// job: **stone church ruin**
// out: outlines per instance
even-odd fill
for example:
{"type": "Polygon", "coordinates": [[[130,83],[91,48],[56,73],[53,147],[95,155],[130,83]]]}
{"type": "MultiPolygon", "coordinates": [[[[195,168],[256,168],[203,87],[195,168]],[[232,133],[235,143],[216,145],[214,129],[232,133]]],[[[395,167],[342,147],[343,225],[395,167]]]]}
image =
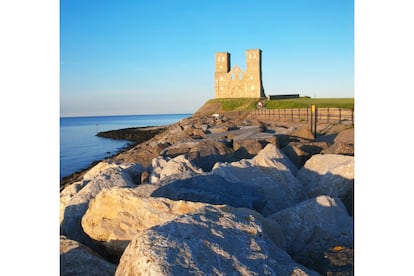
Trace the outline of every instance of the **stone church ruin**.
{"type": "Polygon", "coordinates": [[[231,69],[230,62],[230,53],[226,52],[220,52],[216,53],[215,87],[215,98],[260,98],[265,97],[262,81],[261,60],[261,55],[262,51],[259,49],[246,50],[246,71],[243,71],[240,67],[236,65],[231,69]]]}

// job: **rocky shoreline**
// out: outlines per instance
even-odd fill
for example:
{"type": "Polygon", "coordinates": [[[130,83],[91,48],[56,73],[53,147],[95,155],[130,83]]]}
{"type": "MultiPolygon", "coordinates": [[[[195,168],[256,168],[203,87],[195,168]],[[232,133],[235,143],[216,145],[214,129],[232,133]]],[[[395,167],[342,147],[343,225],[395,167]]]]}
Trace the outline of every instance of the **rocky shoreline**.
{"type": "Polygon", "coordinates": [[[126,140],[137,143],[141,143],[146,141],[152,138],[156,135],[161,133],[166,130],[167,126],[150,126],[146,127],[137,127],[121,129],[102,132],[98,132],[95,136],[120,140],[126,140]]]}
{"type": "Polygon", "coordinates": [[[133,142],[122,149],[118,152],[102,160],[95,160],[87,167],[62,178],[60,182],[60,190],[64,189],[68,185],[76,181],[80,181],[85,173],[96,165],[100,162],[113,158],[117,155],[130,149],[134,147],[138,144],[150,139],[156,135],[161,133],[166,130],[167,126],[149,126],[145,127],[137,127],[106,131],[104,132],[98,132],[95,136],[106,138],[118,140],[127,140],[133,142]]]}
{"type": "Polygon", "coordinates": [[[293,123],[262,121],[251,118],[240,119],[221,116],[198,116],[185,119],[172,125],[158,128],[128,129],[113,131],[106,135],[140,141],[118,154],[97,163],[62,185],[60,196],[61,275],[77,274],[100,275],[228,275],[353,275],[353,227],[354,145],[353,126],[327,124],[318,126],[318,136],[314,137],[306,123],[293,123]]]}

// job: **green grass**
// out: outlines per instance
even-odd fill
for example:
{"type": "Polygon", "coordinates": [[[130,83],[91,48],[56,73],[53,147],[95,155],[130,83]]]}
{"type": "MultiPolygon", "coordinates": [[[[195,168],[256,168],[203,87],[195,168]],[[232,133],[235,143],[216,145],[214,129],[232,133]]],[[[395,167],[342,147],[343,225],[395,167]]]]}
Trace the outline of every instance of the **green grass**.
{"type": "MultiPolygon", "coordinates": [[[[355,108],[354,107],[354,98],[314,98],[302,97],[295,99],[270,100],[262,100],[265,108],[270,109],[298,108],[307,108],[315,105],[322,108],[331,107],[351,109],[355,108]]],[[[261,99],[243,98],[229,98],[225,99],[212,99],[207,102],[213,104],[221,104],[221,111],[248,111],[256,109],[258,103],[261,99]]]]}
{"type": "Polygon", "coordinates": [[[268,109],[272,109],[295,108],[306,108],[315,105],[322,108],[331,107],[351,109],[355,108],[354,107],[354,98],[311,98],[301,97],[303,98],[276,100],[264,101],[264,106],[268,109]]]}
{"type": "Polygon", "coordinates": [[[256,107],[257,103],[260,99],[244,98],[224,98],[222,99],[212,99],[207,102],[210,103],[220,103],[221,105],[221,109],[224,111],[228,111],[249,110],[254,110],[256,107]]]}
{"type": "Polygon", "coordinates": [[[268,101],[267,99],[251,98],[241,98],[211,99],[204,104],[198,111],[194,113],[194,116],[202,116],[225,112],[243,112],[247,113],[256,109],[259,101],[263,101],[265,109],[274,109],[297,108],[308,108],[314,105],[320,108],[332,107],[348,109],[354,109],[354,98],[315,98],[304,97],[295,99],[272,100],[268,101]]]}

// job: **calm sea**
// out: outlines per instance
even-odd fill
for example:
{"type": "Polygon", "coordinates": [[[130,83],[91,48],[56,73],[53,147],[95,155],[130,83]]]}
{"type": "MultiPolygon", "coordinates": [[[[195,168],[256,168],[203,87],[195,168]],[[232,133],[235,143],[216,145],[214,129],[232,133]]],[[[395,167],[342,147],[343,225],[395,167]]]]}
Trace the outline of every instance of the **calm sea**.
{"type": "Polygon", "coordinates": [[[98,137],[96,136],[97,132],[120,129],[124,128],[150,126],[160,126],[172,124],[177,122],[184,118],[190,117],[193,114],[164,114],[162,115],[136,115],[114,116],[78,117],[66,117],[60,118],[60,177],[62,178],[78,171],[86,168],[94,161],[103,159],[117,153],[131,143],[130,142],[98,137]]]}

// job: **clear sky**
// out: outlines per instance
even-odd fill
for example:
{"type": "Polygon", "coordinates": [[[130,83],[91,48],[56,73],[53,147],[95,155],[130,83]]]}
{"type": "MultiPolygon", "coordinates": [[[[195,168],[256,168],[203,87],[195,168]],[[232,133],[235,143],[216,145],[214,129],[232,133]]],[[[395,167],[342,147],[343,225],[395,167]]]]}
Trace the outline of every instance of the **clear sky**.
{"type": "Polygon", "coordinates": [[[255,48],[262,49],[262,62],[263,84],[266,94],[298,93],[303,96],[320,97],[354,97],[354,2],[350,0],[225,0],[177,0],[173,1],[151,0],[125,0],[121,1],[97,0],[60,0],[60,116],[177,113],[193,113],[208,99],[214,98],[215,53],[226,51],[231,53],[231,66],[238,65],[245,70],[245,50],[255,48]]]}

